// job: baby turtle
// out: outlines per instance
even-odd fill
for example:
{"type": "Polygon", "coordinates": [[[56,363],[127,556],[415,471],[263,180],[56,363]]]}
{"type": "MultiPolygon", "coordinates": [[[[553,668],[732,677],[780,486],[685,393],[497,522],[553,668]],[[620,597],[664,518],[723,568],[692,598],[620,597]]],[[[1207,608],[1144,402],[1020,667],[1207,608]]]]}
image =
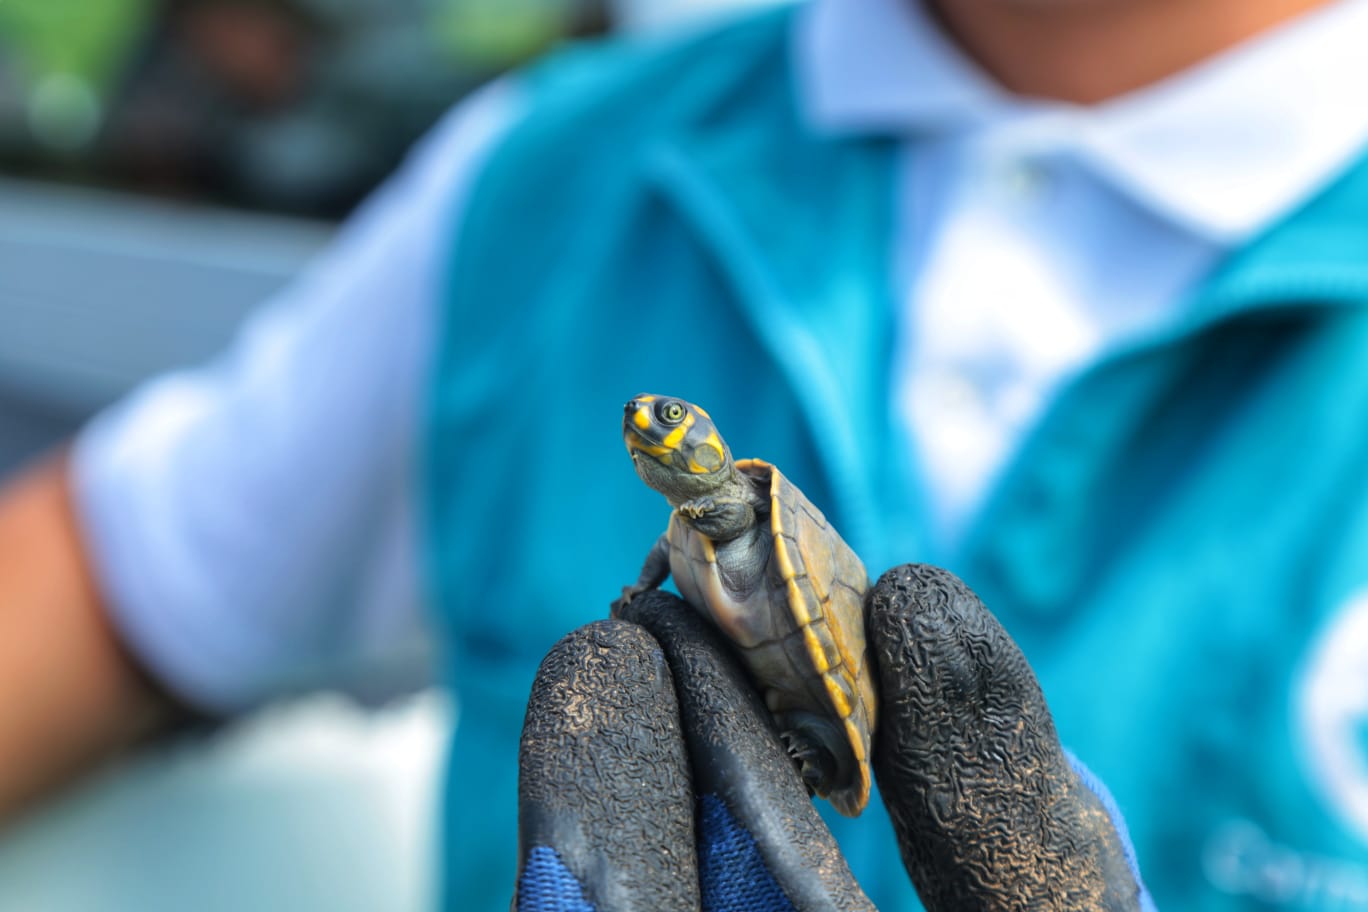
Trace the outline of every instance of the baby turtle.
{"type": "Polygon", "coordinates": [[[735,645],[753,677],[807,786],[846,816],[857,816],[867,804],[870,788],[870,743],[876,720],[876,698],[865,644],[864,597],[870,583],[862,562],[809,500],[773,466],[756,459],[734,461],[706,411],[681,399],[643,394],[626,403],[622,433],[638,474],[647,485],[664,495],[674,509],[667,527],[647,557],[637,583],[624,589],[622,603],[673,576],[682,597],[714,622],[735,645]]]}

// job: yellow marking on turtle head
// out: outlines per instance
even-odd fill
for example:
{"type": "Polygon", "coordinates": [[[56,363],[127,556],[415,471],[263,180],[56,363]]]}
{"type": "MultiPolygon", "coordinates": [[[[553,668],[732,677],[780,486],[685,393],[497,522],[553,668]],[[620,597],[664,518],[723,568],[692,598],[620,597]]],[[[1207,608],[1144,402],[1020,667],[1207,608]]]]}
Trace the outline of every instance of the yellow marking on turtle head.
{"type": "Polygon", "coordinates": [[[625,440],[629,450],[636,449],[655,457],[663,459],[671,454],[671,448],[651,443],[635,433],[626,435],[625,440]]]}
{"type": "Polygon", "coordinates": [[[676,450],[687,432],[687,426],[682,424],[670,432],[662,441],[662,445],[669,450],[676,450]]]}
{"type": "MultiPolygon", "coordinates": [[[[696,474],[709,474],[718,470],[725,464],[725,455],[719,438],[715,431],[710,432],[703,442],[695,447],[689,463],[690,470],[696,474]]],[[[692,414],[689,421],[692,425],[692,414]]]]}
{"type": "Polygon", "coordinates": [[[686,413],[685,417],[680,424],[670,431],[662,441],[662,445],[672,450],[677,450],[688,431],[693,425],[695,420],[692,414],[686,413]]]}
{"type": "Polygon", "coordinates": [[[648,403],[654,401],[657,397],[652,394],[643,394],[635,398],[639,401],[648,403]]]}
{"type": "Polygon", "coordinates": [[[705,418],[711,420],[710,414],[704,409],[700,406],[694,405],[694,409],[705,418]]]}
{"type": "Polygon", "coordinates": [[[641,406],[633,415],[633,423],[639,430],[645,430],[649,428],[651,424],[651,419],[649,407],[641,406]]]}

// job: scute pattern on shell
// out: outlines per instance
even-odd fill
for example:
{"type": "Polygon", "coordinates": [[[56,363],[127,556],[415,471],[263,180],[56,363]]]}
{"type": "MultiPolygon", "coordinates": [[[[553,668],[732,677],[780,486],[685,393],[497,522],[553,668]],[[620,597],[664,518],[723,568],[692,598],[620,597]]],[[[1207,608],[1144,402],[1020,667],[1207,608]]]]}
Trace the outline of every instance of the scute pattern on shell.
{"type": "Polygon", "coordinates": [[[786,602],[806,649],[806,660],[823,684],[830,711],[842,724],[857,765],[853,782],[825,796],[840,813],[855,817],[866,805],[870,789],[870,744],[877,717],[877,699],[866,648],[864,598],[870,584],[863,564],[814,504],[778,470],[761,460],[738,460],[737,469],[761,480],[768,474],[774,547],[770,584],[787,590],[786,602]]]}

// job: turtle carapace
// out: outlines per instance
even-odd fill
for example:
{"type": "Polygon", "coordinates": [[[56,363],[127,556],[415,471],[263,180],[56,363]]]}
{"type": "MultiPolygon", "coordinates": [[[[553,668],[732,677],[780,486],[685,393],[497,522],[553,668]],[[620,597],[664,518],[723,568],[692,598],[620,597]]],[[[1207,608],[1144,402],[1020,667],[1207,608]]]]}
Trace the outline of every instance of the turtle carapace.
{"type": "Polygon", "coordinates": [[[673,577],[683,599],[713,621],[737,649],[775,719],[782,738],[808,787],[848,817],[862,812],[870,791],[870,744],[878,709],[865,642],[864,597],[870,584],[862,562],[803,493],[772,466],[759,460],[734,460],[706,411],[681,399],[643,394],[625,404],[623,436],[639,477],[674,507],[667,528],[649,553],[637,583],[623,590],[624,601],[673,577]]]}

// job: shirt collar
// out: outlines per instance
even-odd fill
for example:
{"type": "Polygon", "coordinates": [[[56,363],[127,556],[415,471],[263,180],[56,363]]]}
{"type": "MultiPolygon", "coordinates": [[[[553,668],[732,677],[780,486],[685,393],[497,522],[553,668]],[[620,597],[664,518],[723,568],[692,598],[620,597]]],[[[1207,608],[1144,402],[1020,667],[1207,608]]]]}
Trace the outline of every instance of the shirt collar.
{"type": "Polygon", "coordinates": [[[1368,83],[1368,54],[1362,53],[1362,36],[1368,33],[1368,0],[1340,0],[1263,34],[1169,79],[1097,106],[1082,107],[1024,99],[1004,91],[947,40],[921,4],[912,0],[815,0],[805,11],[798,36],[806,107],[817,126],[838,133],[882,133],[914,138],[960,131],[1009,129],[1029,136],[1036,149],[1074,155],[1099,175],[1146,207],[1199,234],[1226,244],[1246,239],[1291,211],[1337,175],[1368,142],[1368,105],[1362,104],[1361,88],[1368,83]]]}

